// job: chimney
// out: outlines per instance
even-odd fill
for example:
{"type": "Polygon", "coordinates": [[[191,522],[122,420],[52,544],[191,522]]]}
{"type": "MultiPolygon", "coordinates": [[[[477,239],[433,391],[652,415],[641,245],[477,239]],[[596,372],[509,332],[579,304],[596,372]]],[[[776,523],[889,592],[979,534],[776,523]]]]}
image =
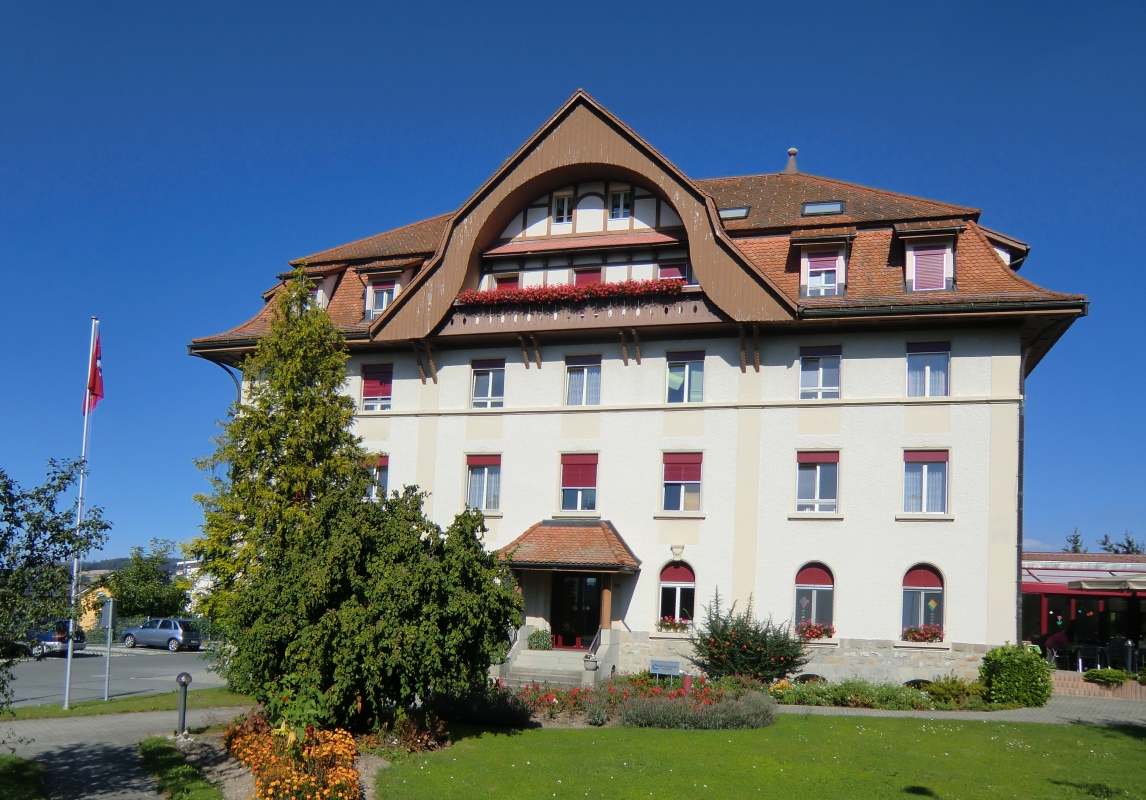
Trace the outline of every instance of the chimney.
{"type": "Polygon", "coordinates": [[[789,157],[786,168],[784,169],[782,174],[799,174],[796,157],[798,152],[796,148],[789,148],[787,152],[789,157]]]}

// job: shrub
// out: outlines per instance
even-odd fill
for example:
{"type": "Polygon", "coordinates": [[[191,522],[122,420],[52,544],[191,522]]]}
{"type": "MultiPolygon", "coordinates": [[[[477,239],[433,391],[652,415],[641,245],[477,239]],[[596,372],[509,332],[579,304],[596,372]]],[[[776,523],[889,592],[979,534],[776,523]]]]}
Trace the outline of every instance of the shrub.
{"type": "Polygon", "coordinates": [[[775,719],[774,701],[763,692],[750,692],[739,699],[710,704],[695,704],[675,699],[652,697],[633,697],[621,707],[621,723],[631,727],[692,729],[697,730],[715,730],[761,728],[772,724],[775,719]]]}
{"type": "Polygon", "coordinates": [[[937,679],[919,688],[936,703],[959,706],[964,705],[974,698],[981,698],[986,688],[980,681],[967,681],[952,674],[937,679]]]}
{"type": "Polygon", "coordinates": [[[593,697],[585,706],[585,716],[587,724],[594,726],[601,726],[605,725],[608,719],[608,705],[605,700],[593,697]]]}
{"type": "Polygon", "coordinates": [[[1115,688],[1128,681],[1133,677],[1124,670],[1117,669],[1088,669],[1083,676],[1084,681],[1098,684],[1110,688],[1115,688]]]}
{"type": "Polygon", "coordinates": [[[804,643],[794,636],[788,623],[775,626],[770,618],[761,622],[753,617],[751,601],[743,613],[735,613],[735,604],[725,612],[722,608],[720,594],[716,591],[711,605],[706,608],[705,621],[697,629],[691,640],[696,652],[693,662],[710,678],[717,679],[733,675],[740,675],[771,683],[796,671],[807,662],[804,643]]]}
{"type": "Polygon", "coordinates": [[[1146,685],[1146,669],[1141,669],[1138,674],[1137,679],[1140,685],[1146,685]]]}
{"type": "Polygon", "coordinates": [[[927,710],[932,705],[927,695],[915,688],[888,683],[874,683],[854,677],[836,684],[815,682],[789,684],[786,680],[771,687],[770,692],[780,704],[790,705],[831,706],[893,710],[927,710]]]}
{"type": "Polygon", "coordinates": [[[539,630],[532,631],[527,638],[527,647],[531,650],[552,650],[552,638],[550,630],[539,630]]]}
{"type": "Polygon", "coordinates": [[[985,699],[991,703],[1012,704],[1028,707],[1040,707],[1046,704],[1053,691],[1051,680],[1052,667],[1038,654],[1015,645],[1006,645],[989,651],[984,657],[979,671],[981,682],[986,686],[985,699]]]}

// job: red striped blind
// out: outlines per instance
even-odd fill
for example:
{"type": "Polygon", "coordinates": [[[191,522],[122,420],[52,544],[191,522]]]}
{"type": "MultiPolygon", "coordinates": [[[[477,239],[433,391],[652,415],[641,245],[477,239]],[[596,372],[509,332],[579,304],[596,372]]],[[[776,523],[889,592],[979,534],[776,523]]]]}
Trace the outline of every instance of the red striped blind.
{"type": "Polygon", "coordinates": [[[812,563],[804,566],[799,572],[796,579],[796,584],[807,586],[834,586],[834,581],[831,571],[825,566],[819,563],[812,563]]]}
{"type": "Polygon", "coordinates": [[[376,364],[374,365],[364,365],[362,369],[363,373],[363,398],[383,398],[390,397],[392,393],[392,382],[393,364],[376,364]]]}
{"type": "Polygon", "coordinates": [[[833,451],[831,452],[801,452],[797,454],[797,463],[838,463],[839,459],[839,451],[833,451]]]}
{"type": "Polygon", "coordinates": [[[501,462],[501,454],[471,454],[467,456],[467,466],[500,466],[501,462]]]}
{"type": "Polygon", "coordinates": [[[698,453],[664,453],[664,481],[669,482],[699,482],[701,478],[702,454],[698,453]]]}
{"type": "Polygon", "coordinates": [[[919,588],[942,588],[943,584],[942,579],[939,575],[933,568],[922,565],[917,565],[908,571],[905,576],[903,583],[904,587],[919,588]]]}
{"type": "Polygon", "coordinates": [[[563,454],[561,458],[562,472],[562,488],[596,488],[597,474],[598,454],[563,454]]]}
{"type": "Polygon", "coordinates": [[[915,272],[913,290],[942,289],[946,287],[945,270],[945,255],[948,249],[944,246],[924,246],[914,248],[915,272]]]}
{"type": "Polygon", "coordinates": [[[511,274],[513,275],[500,276],[496,277],[496,290],[502,290],[515,289],[519,288],[519,278],[518,274],[511,274]]]}
{"type": "Polygon", "coordinates": [[[904,456],[905,463],[924,463],[947,462],[949,457],[949,452],[945,450],[937,451],[905,451],[904,456]]]}
{"type": "Polygon", "coordinates": [[[377,462],[377,467],[384,468],[388,467],[388,455],[379,455],[377,462]]]}
{"type": "Polygon", "coordinates": [[[833,251],[831,252],[820,252],[809,254],[808,259],[810,270],[835,269],[838,264],[838,253],[833,251]]]}
{"type": "Polygon", "coordinates": [[[659,267],[659,278],[663,280],[666,279],[685,279],[684,265],[663,265],[659,267]]]}
{"type": "Polygon", "coordinates": [[[579,270],[574,271],[574,282],[577,286],[593,284],[601,282],[601,270],[599,269],[579,270]]]}
{"type": "Polygon", "coordinates": [[[680,583],[695,583],[695,576],[694,572],[690,566],[682,562],[674,562],[666,566],[661,572],[660,579],[663,582],[680,583]]]}

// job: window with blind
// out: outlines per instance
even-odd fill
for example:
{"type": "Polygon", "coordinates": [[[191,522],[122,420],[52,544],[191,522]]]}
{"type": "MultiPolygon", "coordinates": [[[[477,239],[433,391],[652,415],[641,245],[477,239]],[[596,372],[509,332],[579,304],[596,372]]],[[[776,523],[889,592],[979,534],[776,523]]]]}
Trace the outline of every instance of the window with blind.
{"type": "Polygon", "coordinates": [[[944,583],[938,571],[928,565],[918,564],[913,567],[904,575],[903,590],[902,629],[907,629],[933,626],[939,629],[940,639],[944,623],[944,583]]]}
{"type": "Polygon", "coordinates": [[[842,353],[842,346],[813,346],[800,349],[800,399],[838,399],[840,395],[840,364],[842,353]]]}
{"type": "Polygon", "coordinates": [[[367,298],[367,315],[369,319],[373,319],[382,313],[387,306],[393,301],[397,290],[397,285],[395,281],[372,282],[367,298]]]}
{"type": "Polygon", "coordinates": [[[952,282],[948,279],[951,272],[948,268],[949,261],[952,257],[951,245],[944,244],[919,244],[909,247],[909,259],[912,267],[908,287],[910,291],[934,291],[952,288],[952,282]]]}
{"type": "Polygon", "coordinates": [[[688,352],[667,352],[667,403],[703,403],[704,351],[690,351],[688,352]]]}
{"type": "Polygon", "coordinates": [[[472,408],[478,409],[485,408],[500,408],[504,406],[504,359],[473,360],[471,367],[472,371],[472,408]]]}
{"type": "Polygon", "coordinates": [[[468,478],[467,503],[469,508],[487,511],[500,509],[500,477],[501,455],[475,454],[467,456],[468,478]]]}
{"type": "Polygon", "coordinates": [[[362,395],[361,402],[363,411],[382,411],[391,409],[393,364],[362,365],[362,395]]]}
{"type": "Polygon", "coordinates": [[[372,481],[370,498],[375,501],[380,501],[385,500],[388,490],[388,456],[383,455],[378,457],[375,465],[373,468],[373,481],[372,481]]]}
{"type": "Polygon", "coordinates": [[[567,511],[596,511],[596,491],[598,454],[562,454],[561,459],[561,509],[567,511]]]}
{"type": "Polygon", "coordinates": [[[834,296],[839,294],[842,284],[840,280],[841,276],[840,264],[843,255],[837,250],[811,252],[807,254],[807,272],[806,293],[807,297],[834,296]]]}
{"type": "Polygon", "coordinates": [[[610,212],[609,217],[614,220],[621,219],[628,219],[631,215],[631,193],[628,191],[617,191],[610,194],[610,212]]]}
{"type": "Polygon", "coordinates": [[[495,276],[494,281],[494,288],[499,291],[519,289],[519,273],[512,273],[510,274],[500,274],[495,276]]]}
{"type": "Polygon", "coordinates": [[[701,453],[664,453],[663,458],[663,511],[700,511],[702,457],[701,453]]]}
{"type": "Polygon", "coordinates": [[[948,451],[907,451],[904,455],[904,513],[926,513],[945,514],[947,510],[948,451]]]}
{"type": "Polygon", "coordinates": [[[693,569],[685,562],[674,562],[662,569],[660,577],[660,614],[657,626],[662,629],[676,630],[680,624],[688,625],[694,619],[695,603],[695,575],[693,569]]]}
{"type": "Polygon", "coordinates": [[[838,473],[839,452],[802,452],[797,454],[797,512],[837,513],[838,473]]]}
{"type": "Polygon", "coordinates": [[[949,396],[950,342],[932,342],[928,343],[908,343],[907,348],[907,396],[912,397],[939,396],[949,396]]]}
{"type": "Polygon", "coordinates": [[[821,563],[815,562],[807,564],[798,571],[796,582],[796,608],[795,621],[797,626],[806,623],[820,623],[832,626],[834,614],[834,578],[831,570],[821,563]]]}
{"type": "Polygon", "coordinates": [[[601,356],[567,356],[566,361],[567,384],[566,389],[566,406],[593,405],[600,405],[601,365],[601,356]]]}

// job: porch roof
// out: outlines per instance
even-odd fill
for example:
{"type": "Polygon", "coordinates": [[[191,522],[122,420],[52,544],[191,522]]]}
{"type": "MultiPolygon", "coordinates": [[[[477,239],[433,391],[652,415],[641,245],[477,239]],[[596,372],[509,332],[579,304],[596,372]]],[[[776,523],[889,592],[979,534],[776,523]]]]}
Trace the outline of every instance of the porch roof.
{"type": "Polygon", "coordinates": [[[564,519],[560,520],[544,520],[535,524],[515,540],[498,551],[500,559],[511,561],[512,566],[527,569],[593,569],[599,571],[636,572],[641,564],[610,521],[564,519]]]}

